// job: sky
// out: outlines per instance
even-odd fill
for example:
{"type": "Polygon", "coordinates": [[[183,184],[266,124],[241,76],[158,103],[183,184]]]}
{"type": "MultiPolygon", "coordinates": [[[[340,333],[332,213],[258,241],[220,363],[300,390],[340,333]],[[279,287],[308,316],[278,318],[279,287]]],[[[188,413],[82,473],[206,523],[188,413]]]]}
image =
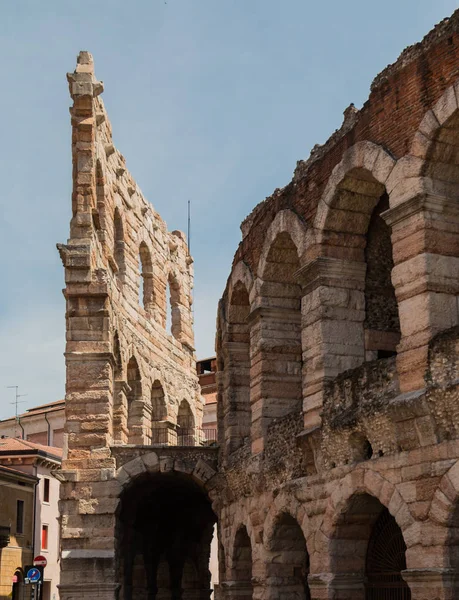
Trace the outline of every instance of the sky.
{"type": "Polygon", "coordinates": [[[256,204],[290,181],[297,160],[307,158],[314,144],[324,142],[341,124],[343,110],[352,102],[359,108],[368,97],[371,80],[388,64],[394,62],[405,47],[420,40],[435,24],[458,8],[458,0],[321,0],[96,0],[14,0],[0,0],[0,53],[2,57],[0,175],[0,250],[2,291],[0,301],[0,418],[14,415],[14,390],[7,387],[19,385],[20,411],[64,397],[65,377],[64,357],[65,333],[64,273],[55,245],[68,237],[71,203],[71,141],[67,71],[73,71],[79,50],[88,50],[94,55],[97,78],[106,84],[103,97],[113,129],[114,141],[143,192],[171,229],[187,230],[187,200],[191,201],[191,249],[195,262],[194,314],[197,358],[214,355],[216,307],[229,274],[233,256],[241,237],[239,225],[256,204]]]}

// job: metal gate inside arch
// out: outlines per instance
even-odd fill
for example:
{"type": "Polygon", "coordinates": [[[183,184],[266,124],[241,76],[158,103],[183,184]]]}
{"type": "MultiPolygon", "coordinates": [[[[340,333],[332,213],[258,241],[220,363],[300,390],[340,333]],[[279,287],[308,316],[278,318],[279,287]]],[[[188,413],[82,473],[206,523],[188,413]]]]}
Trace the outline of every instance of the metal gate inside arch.
{"type": "Polygon", "coordinates": [[[374,525],[368,546],[366,561],[366,600],[411,600],[411,591],[402,577],[401,572],[406,569],[406,560],[405,556],[406,548],[402,533],[394,518],[385,507],[374,525]]]}

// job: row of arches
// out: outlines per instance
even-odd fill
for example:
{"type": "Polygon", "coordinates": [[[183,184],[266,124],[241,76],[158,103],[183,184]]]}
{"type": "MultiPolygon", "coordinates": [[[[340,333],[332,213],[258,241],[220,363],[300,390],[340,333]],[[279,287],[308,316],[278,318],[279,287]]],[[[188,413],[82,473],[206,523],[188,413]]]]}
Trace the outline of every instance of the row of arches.
{"type": "MultiPolygon", "coordinates": [[[[272,420],[303,409],[305,430],[320,426],[325,383],[345,371],[358,367],[365,362],[396,357],[398,381],[401,393],[424,388],[428,362],[428,344],[434,335],[459,323],[457,297],[459,293],[457,229],[458,219],[456,188],[458,183],[459,106],[452,86],[426,114],[416,133],[409,153],[396,161],[384,147],[365,141],[358,142],[346,150],[332,172],[319,200],[315,214],[308,222],[291,208],[280,210],[265,233],[260,255],[252,269],[241,259],[233,268],[219,313],[217,347],[219,369],[223,372],[221,378],[222,407],[220,415],[227,455],[251,439],[253,453],[263,450],[267,429],[272,420]]],[[[251,247],[247,236],[244,248],[251,247]]]]}
{"type": "MultiPolygon", "coordinates": [[[[182,312],[180,307],[186,304],[179,279],[171,268],[166,277],[155,277],[154,267],[151,249],[145,241],[141,241],[138,248],[137,261],[137,280],[138,304],[142,308],[176,338],[179,338],[184,325],[182,312]]],[[[123,283],[126,281],[126,271],[128,262],[126,257],[125,228],[120,210],[116,207],[113,214],[113,242],[112,255],[115,263],[114,267],[119,281],[123,283]]]]}
{"type": "MultiPolygon", "coordinates": [[[[339,517],[330,545],[329,569],[341,593],[339,597],[366,600],[409,600],[411,596],[409,587],[403,578],[403,572],[406,568],[406,545],[400,528],[391,514],[375,497],[367,494],[359,494],[352,497],[345,512],[339,517]]],[[[256,587],[261,584],[266,590],[264,597],[270,600],[285,599],[290,600],[311,600],[310,583],[314,581],[314,576],[310,576],[311,568],[307,541],[300,523],[288,512],[280,512],[265,534],[267,538],[261,549],[254,544],[245,525],[240,525],[234,537],[226,585],[238,591],[230,596],[239,600],[252,599],[256,587]]]]}
{"type": "MultiPolygon", "coordinates": [[[[337,375],[340,371],[355,367],[368,360],[385,359],[395,355],[400,336],[400,322],[395,290],[391,280],[393,262],[390,229],[381,216],[388,207],[388,195],[379,185],[371,210],[366,217],[364,232],[355,243],[360,252],[359,261],[353,259],[354,277],[347,279],[338,271],[335,276],[340,282],[333,281],[332,275],[313,275],[322,278],[323,284],[310,289],[303,275],[304,254],[309,228],[290,210],[282,211],[270,227],[255,278],[244,263],[239,263],[233,271],[228,290],[225,311],[220,323],[219,362],[224,374],[224,428],[229,454],[251,437],[252,441],[263,438],[270,420],[301,410],[303,398],[319,379],[337,375]],[[334,330],[327,333],[326,327],[334,330]]],[[[348,198],[353,196],[348,188],[356,189],[348,182],[345,194],[348,198]]],[[[339,240],[336,231],[333,240],[339,240]]]]}
{"type": "Polygon", "coordinates": [[[132,355],[127,363],[125,381],[122,370],[118,336],[115,334],[114,343],[115,360],[114,403],[114,429],[113,433],[115,442],[135,444],[183,445],[187,446],[195,444],[196,430],[195,416],[190,402],[186,399],[181,399],[177,408],[166,401],[166,397],[162,383],[157,379],[153,381],[149,394],[144,388],[141,374],[136,357],[132,355]]]}

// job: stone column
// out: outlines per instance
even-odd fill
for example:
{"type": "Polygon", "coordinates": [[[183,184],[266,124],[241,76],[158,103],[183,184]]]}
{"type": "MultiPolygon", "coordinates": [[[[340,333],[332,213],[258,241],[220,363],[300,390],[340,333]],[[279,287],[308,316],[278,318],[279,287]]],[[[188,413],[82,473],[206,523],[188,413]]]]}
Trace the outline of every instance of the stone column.
{"type": "Polygon", "coordinates": [[[366,266],[364,262],[345,260],[328,257],[318,257],[296,273],[302,284],[302,340],[303,362],[303,400],[304,426],[306,430],[311,430],[320,425],[320,413],[323,402],[323,388],[326,381],[332,379],[345,370],[357,367],[364,362],[365,356],[364,338],[365,300],[364,294],[366,266]]]}
{"type": "Polygon", "coordinates": [[[425,387],[425,377],[428,360],[428,344],[435,334],[458,324],[459,264],[459,205],[456,198],[450,198],[425,194],[421,194],[386,211],[383,216],[392,229],[392,236],[394,263],[392,278],[398,300],[401,331],[401,340],[398,347],[397,362],[401,392],[409,392],[425,387]]]}
{"type": "Polygon", "coordinates": [[[249,343],[239,342],[223,342],[223,353],[225,361],[225,367],[223,401],[223,418],[225,453],[226,458],[244,443],[244,438],[250,436],[250,422],[251,418],[250,405],[250,364],[249,343]]]}
{"type": "Polygon", "coordinates": [[[408,569],[402,572],[403,578],[409,586],[411,591],[411,600],[454,600],[459,597],[459,574],[455,573],[454,569],[433,569],[408,569]]]}
{"type": "Polygon", "coordinates": [[[128,416],[127,395],[128,387],[126,382],[122,381],[115,381],[114,388],[113,428],[113,432],[114,442],[117,443],[126,444],[128,440],[128,431],[127,422],[128,416]]]}
{"type": "Polygon", "coordinates": [[[253,311],[249,317],[250,323],[251,384],[250,397],[252,416],[252,425],[251,434],[253,455],[263,451],[267,429],[272,420],[286,415],[299,409],[301,405],[301,353],[300,332],[301,316],[300,311],[292,309],[273,308],[261,306],[253,311]]]}

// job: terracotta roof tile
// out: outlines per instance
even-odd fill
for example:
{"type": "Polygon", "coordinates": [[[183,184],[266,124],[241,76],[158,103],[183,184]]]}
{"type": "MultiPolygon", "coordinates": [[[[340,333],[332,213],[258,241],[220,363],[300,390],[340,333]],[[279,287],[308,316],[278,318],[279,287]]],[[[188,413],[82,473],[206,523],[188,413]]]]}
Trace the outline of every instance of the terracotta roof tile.
{"type": "Polygon", "coordinates": [[[48,446],[16,438],[4,437],[6,438],[0,438],[0,452],[12,452],[32,450],[40,450],[49,454],[53,455],[57,457],[62,457],[62,449],[60,448],[48,446]]]}

